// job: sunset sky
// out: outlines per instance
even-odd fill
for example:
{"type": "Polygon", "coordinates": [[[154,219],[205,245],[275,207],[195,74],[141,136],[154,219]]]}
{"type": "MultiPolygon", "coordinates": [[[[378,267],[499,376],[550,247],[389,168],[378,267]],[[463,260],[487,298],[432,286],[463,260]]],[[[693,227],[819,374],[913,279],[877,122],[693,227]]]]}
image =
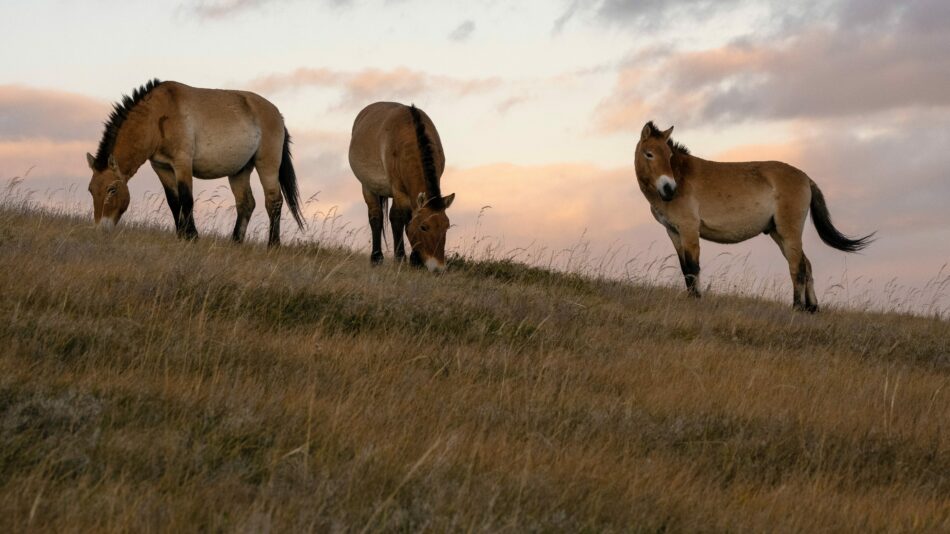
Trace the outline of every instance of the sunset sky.
{"type": "MultiPolygon", "coordinates": [[[[814,265],[820,300],[844,278],[887,299],[887,280],[922,289],[950,259],[950,1],[831,0],[794,2],[734,0],[601,1],[241,0],[158,2],[98,0],[79,2],[37,0],[0,3],[0,180],[29,173],[25,184],[47,199],[55,189],[73,186],[91,215],[84,154],[95,150],[111,102],[153,77],[205,87],[250,89],[279,106],[295,139],[294,154],[303,198],[320,193],[308,210],[325,212],[333,205],[351,226],[366,226],[365,205],[345,157],[353,118],[362,107],[377,100],[414,102],[431,116],[440,132],[448,161],[442,191],[457,194],[447,248],[465,250],[471,245],[477,214],[487,206],[477,231],[506,250],[532,246],[558,251],[589,240],[592,256],[619,250],[619,264],[645,251],[657,258],[673,253],[664,229],[654,221],[634,179],[633,150],[644,122],[651,119],[664,128],[675,124],[675,138],[701,157],[721,160],[780,159],[803,169],[823,188],[836,226],[852,236],[877,230],[879,239],[862,255],[847,255],[822,245],[809,221],[804,246],[814,265]]],[[[733,257],[748,255],[748,266],[758,278],[780,280],[783,297],[791,298],[786,264],[772,241],[763,236],[737,246],[702,245],[703,275],[721,272],[733,257]]],[[[133,213],[145,193],[161,189],[147,165],[131,180],[133,213]]],[[[227,182],[197,181],[197,190],[209,193],[227,182]]],[[[257,217],[264,217],[259,184],[257,217]]]]}

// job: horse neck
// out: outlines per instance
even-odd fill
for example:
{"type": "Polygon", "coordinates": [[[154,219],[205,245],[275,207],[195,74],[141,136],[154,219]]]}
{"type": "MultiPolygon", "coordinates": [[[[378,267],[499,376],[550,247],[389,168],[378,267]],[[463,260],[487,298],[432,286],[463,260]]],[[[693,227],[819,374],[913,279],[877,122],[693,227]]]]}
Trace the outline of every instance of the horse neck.
{"type": "Polygon", "coordinates": [[[400,151],[402,155],[390,171],[391,179],[401,185],[400,189],[406,192],[409,196],[412,209],[418,209],[417,201],[419,193],[425,193],[427,197],[431,196],[414,136],[411,142],[407,142],[404,149],[400,151]]]}
{"type": "Polygon", "coordinates": [[[158,147],[156,132],[150,106],[143,101],[137,105],[128,118],[123,124],[117,136],[113,152],[116,162],[122,175],[131,178],[144,163],[154,155],[158,147]]]}
{"type": "Polygon", "coordinates": [[[675,177],[677,180],[684,181],[687,179],[688,171],[690,166],[690,162],[694,159],[694,156],[684,153],[674,152],[671,162],[672,169],[675,177]]]}

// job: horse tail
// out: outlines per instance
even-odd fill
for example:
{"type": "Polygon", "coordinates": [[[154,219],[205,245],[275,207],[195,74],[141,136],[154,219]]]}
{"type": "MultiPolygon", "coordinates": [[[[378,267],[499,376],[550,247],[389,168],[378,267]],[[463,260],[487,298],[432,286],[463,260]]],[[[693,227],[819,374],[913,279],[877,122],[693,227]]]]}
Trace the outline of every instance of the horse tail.
{"type": "Polygon", "coordinates": [[[388,241],[387,234],[389,227],[388,217],[389,205],[389,197],[381,196],[379,197],[382,211],[383,222],[382,237],[384,242],[388,249],[388,241]]]}
{"type": "Polygon", "coordinates": [[[427,202],[430,209],[443,209],[443,202],[439,184],[439,180],[435,162],[434,151],[430,137],[426,132],[426,128],[422,116],[421,111],[414,104],[410,106],[410,113],[412,117],[421,158],[421,162],[428,196],[427,202]]]}
{"type": "Polygon", "coordinates": [[[851,238],[843,234],[833,226],[823,194],[814,181],[810,180],[810,186],[812,195],[810,204],[811,216],[814,225],[821,240],[830,247],[847,252],[857,252],[868,246],[873,240],[874,233],[858,238],[851,238]]]}
{"type": "Polygon", "coordinates": [[[283,143],[283,148],[281,161],[279,169],[279,184],[290,211],[297,223],[300,229],[304,229],[305,225],[303,219],[300,208],[300,199],[295,172],[292,162],[290,147],[291,141],[291,137],[285,126],[285,137],[283,143]]]}

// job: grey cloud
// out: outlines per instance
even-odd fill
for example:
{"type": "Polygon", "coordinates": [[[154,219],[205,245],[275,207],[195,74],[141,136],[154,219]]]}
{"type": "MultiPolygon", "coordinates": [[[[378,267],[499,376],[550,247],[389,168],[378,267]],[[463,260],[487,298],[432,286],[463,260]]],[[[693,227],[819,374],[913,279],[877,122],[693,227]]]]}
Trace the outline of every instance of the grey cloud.
{"type": "Polygon", "coordinates": [[[576,14],[580,10],[588,4],[589,4],[589,0],[572,0],[563,13],[555,20],[552,31],[556,34],[562,32],[565,26],[576,14]]]}
{"type": "Polygon", "coordinates": [[[459,42],[467,40],[474,32],[476,28],[475,22],[471,20],[465,20],[449,34],[449,39],[459,42]]]}
{"type": "Polygon", "coordinates": [[[585,13],[590,13],[598,23],[612,25],[631,25],[641,27],[646,25],[665,24],[674,16],[696,19],[706,17],[714,12],[733,8],[735,4],[746,2],[749,0],[681,0],[677,1],[663,0],[572,0],[565,8],[562,14],[554,21],[553,33],[560,33],[570,21],[585,13]]]}
{"type": "Polygon", "coordinates": [[[661,109],[691,123],[734,121],[753,119],[823,119],[879,113],[897,109],[950,107],[950,33],[943,30],[950,22],[950,4],[928,0],[915,0],[895,7],[884,3],[851,0],[818,6],[831,15],[804,26],[782,26],[787,33],[741,38],[721,48],[698,51],[632,55],[622,66],[615,91],[600,104],[598,111],[603,131],[626,129],[630,121],[613,119],[661,109]]]}
{"type": "MultiPolygon", "coordinates": [[[[204,19],[223,19],[246,11],[250,11],[261,8],[266,5],[271,4],[277,4],[289,2],[295,0],[193,0],[183,5],[184,10],[204,19]]],[[[353,3],[355,0],[324,0],[324,3],[334,6],[345,6],[353,3]]]]}

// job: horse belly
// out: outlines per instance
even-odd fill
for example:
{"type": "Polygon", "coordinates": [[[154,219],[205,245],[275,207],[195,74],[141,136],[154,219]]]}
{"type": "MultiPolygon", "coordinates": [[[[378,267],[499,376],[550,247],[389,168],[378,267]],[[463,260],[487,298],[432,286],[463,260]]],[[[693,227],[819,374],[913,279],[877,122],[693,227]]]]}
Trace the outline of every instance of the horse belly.
{"type": "Polygon", "coordinates": [[[762,233],[772,225],[774,210],[768,206],[758,206],[753,209],[735,210],[729,213],[722,213],[712,217],[702,216],[700,223],[700,236],[704,239],[715,242],[727,244],[736,243],[750,239],[762,233]]]}
{"type": "Polygon", "coordinates": [[[198,135],[195,144],[195,152],[193,160],[193,173],[196,178],[217,178],[236,174],[243,170],[257,152],[261,141],[261,131],[253,126],[247,128],[234,128],[216,135],[212,134],[198,135]]]}
{"type": "Polygon", "coordinates": [[[368,161],[351,151],[350,158],[350,163],[354,174],[364,187],[371,192],[377,195],[387,197],[392,197],[392,187],[388,174],[385,169],[380,160],[376,159],[368,161]]]}
{"type": "Polygon", "coordinates": [[[358,177],[363,185],[370,191],[377,195],[387,197],[392,197],[392,187],[388,175],[384,172],[370,172],[358,177]]]}

